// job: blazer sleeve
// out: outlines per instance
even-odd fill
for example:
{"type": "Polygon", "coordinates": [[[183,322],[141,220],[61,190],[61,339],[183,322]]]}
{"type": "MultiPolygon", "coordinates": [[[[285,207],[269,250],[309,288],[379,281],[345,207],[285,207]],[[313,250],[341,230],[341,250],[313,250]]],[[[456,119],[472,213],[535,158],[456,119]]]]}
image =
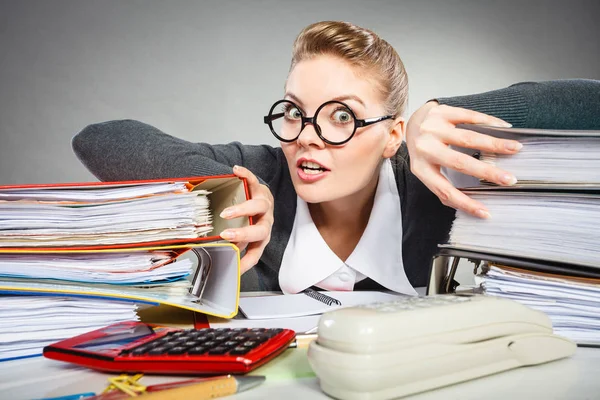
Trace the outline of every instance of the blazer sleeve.
{"type": "Polygon", "coordinates": [[[134,120],[116,120],[88,125],[72,139],[73,150],[84,165],[99,179],[105,181],[151,179],[194,176],[208,176],[232,173],[232,166],[237,165],[246,167],[267,184],[272,180],[278,171],[277,165],[286,162],[281,150],[265,145],[243,145],[239,142],[217,145],[212,145],[205,143],[194,143],[171,136],[150,125],[134,120]]]}
{"type": "Polygon", "coordinates": [[[498,117],[510,123],[515,127],[523,128],[583,130],[588,129],[600,129],[600,81],[588,79],[569,79],[549,81],[517,83],[506,88],[473,95],[437,98],[438,103],[458,107],[470,109],[498,117]]]}
{"type": "Polygon", "coordinates": [[[410,171],[409,162],[409,155],[405,144],[402,145],[392,160],[392,164],[395,169],[395,174],[401,203],[403,236],[402,243],[403,262],[406,275],[413,286],[417,287],[426,286],[433,257],[438,251],[438,244],[447,242],[449,230],[455,214],[455,210],[442,204],[438,198],[410,171]]]}

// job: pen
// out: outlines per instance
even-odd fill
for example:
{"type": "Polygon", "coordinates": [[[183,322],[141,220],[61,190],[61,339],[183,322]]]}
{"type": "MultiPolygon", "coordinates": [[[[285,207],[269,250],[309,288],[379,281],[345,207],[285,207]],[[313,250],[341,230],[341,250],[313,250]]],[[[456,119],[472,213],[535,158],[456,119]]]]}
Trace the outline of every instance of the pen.
{"type": "Polygon", "coordinates": [[[298,334],[293,342],[292,341],[288,347],[289,348],[307,348],[311,342],[317,339],[318,335],[315,333],[313,334],[298,334]]]}
{"type": "Polygon", "coordinates": [[[230,395],[242,392],[255,387],[266,381],[264,376],[237,376],[228,375],[204,379],[195,383],[187,381],[148,386],[146,393],[136,398],[147,400],[176,400],[183,399],[206,400],[230,395]]]}

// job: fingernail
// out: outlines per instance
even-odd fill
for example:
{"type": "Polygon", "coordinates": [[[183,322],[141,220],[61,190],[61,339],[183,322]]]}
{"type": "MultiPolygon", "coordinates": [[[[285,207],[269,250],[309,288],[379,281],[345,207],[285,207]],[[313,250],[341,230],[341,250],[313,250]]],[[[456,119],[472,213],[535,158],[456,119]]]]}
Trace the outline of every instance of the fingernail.
{"type": "Polygon", "coordinates": [[[506,142],[505,145],[505,149],[509,150],[510,151],[516,151],[520,150],[523,146],[520,142],[506,142]]]}
{"type": "Polygon", "coordinates": [[[238,165],[234,165],[233,167],[233,171],[238,171],[239,170],[239,166],[238,165]]]}
{"type": "Polygon", "coordinates": [[[228,218],[234,215],[234,210],[231,208],[226,208],[220,213],[220,217],[223,218],[228,218]]]}
{"type": "Polygon", "coordinates": [[[224,239],[227,240],[234,240],[236,235],[234,231],[228,230],[224,230],[226,231],[221,232],[220,236],[224,239]]]}
{"type": "Polygon", "coordinates": [[[490,213],[486,210],[482,209],[477,209],[475,213],[477,217],[484,219],[487,219],[491,217],[490,213]]]}
{"type": "Polygon", "coordinates": [[[516,184],[517,180],[516,177],[510,174],[503,174],[500,179],[503,184],[508,185],[512,185],[516,184]]]}
{"type": "Polygon", "coordinates": [[[505,121],[501,121],[499,125],[501,127],[509,128],[513,125],[505,121]]]}

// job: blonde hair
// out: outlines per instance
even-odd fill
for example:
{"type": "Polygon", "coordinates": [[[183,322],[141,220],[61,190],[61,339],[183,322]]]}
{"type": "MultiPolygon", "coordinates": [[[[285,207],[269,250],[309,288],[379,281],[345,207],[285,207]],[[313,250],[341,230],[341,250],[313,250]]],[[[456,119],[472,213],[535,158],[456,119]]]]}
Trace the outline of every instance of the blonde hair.
{"type": "Polygon", "coordinates": [[[293,46],[293,53],[290,71],[300,62],[321,55],[331,55],[344,60],[352,66],[373,74],[374,81],[383,97],[387,112],[396,116],[402,115],[406,109],[408,98],[408,77],[403,63],[398,54],[390,44],[371,31],[347,22],[335,21],[325,21],[312,24],[303,29],[297,37],[293,46]]]}

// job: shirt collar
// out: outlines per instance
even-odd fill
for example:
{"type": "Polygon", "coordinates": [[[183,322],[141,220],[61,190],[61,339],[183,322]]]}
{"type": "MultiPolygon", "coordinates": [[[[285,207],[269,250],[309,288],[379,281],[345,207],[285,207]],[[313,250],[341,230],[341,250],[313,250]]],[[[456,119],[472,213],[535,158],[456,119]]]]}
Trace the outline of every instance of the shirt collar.
{"type": "MultiPolygon", "coordinates": [[[[284,254],[279,272],[279,283],[284,293],[296,293],[324,281],[335,288],[335,278],[348,272],[348,268],[372,279],[390,290],[406,294],[416,295],[416,292],[410,283],[405,273],[402,258],[402,220],[399,196],[390,160],[386,159],[382,164],[373,207],[367,226],[358,244],[345,263],[331,250],[321,236],[311,218],[307,203],[298,197],[294,225],[284,254]]],[[[341,286],[351,291],[354,281],[349,288],[347,282],[341,286]]],[[[351,274],[353,279],[357,274],[351,274]]]]}

